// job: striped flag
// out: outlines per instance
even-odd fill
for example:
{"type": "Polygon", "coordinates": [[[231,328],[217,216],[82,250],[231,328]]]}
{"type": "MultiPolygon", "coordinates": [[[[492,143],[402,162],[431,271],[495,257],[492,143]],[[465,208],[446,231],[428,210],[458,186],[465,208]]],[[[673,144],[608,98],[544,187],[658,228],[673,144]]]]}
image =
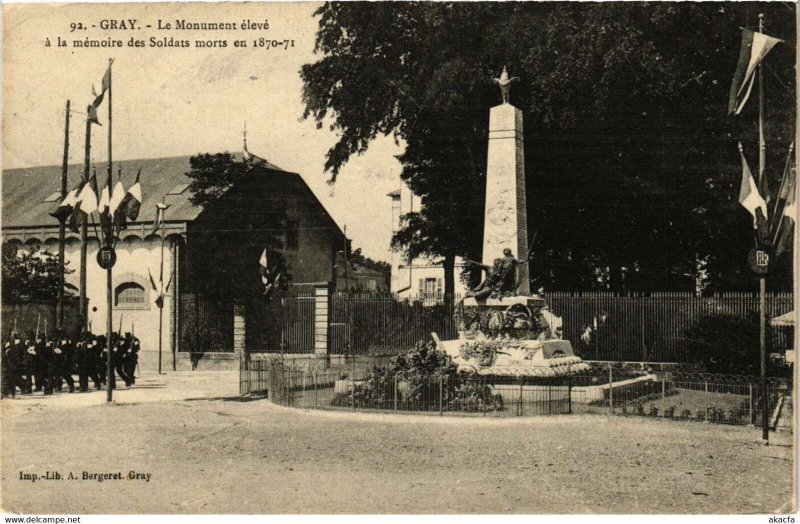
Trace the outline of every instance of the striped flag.
{"type": "Polygon", "coordinates": [[[109,205],[109,211],[112,216],[114,216],[126,193],[125,189],[121,181],[121,167],[118,167],[118,180],[111,193],[109,205]]]}
{"type": "Polygon", "coordinates": [[[105,93],[111,88],[111,66],[114,60],[111,60],[101,82],[101,91],[98,95],[92,85],[92,94],[95,98],[88,108],[88,118],[90,122],[98,125],[102,125],[99,121],[97,114],[97,109],[101,104],[104,98],[105,93]]]}
{"type": "Polygon", "coordinates": [[[78,195],[83,187],[83,182],[82,180],[73,188],[69,192],[59,204],[56,210],[49,214],[60,221],[66,221],[72,214],[74,210],[74,207],[77,202],[78,195]]]}
{"type": "Polygon", "coordinates": [[[739,115],[748,99],[754,83],[756,67],[774,46],[782,40],[757,32],[743,28],[740,54],[734,75],[729,97],[728,115],[739,115]]]}
{"type": "Polygon", "coordinates": [[[96,174],[94,172],[92,176],[89,180],[83,187],[77,197],[70,223],[70,229],[74,232],[78,232],[81,225],[87,221],[89,216],[98,209],[96,174]]]}
{"type": "Polygon", "coordinates": [[[787,174],[788,178],[783,186],[779,197],[785,200],[783,207],[782,218],[778,224],[777,241],[775,252],[776,256],[790,250],[792,246],[794,231],[797,219],[797,209],[795,201],[796,171],[793,166],[787,174]]]}
{"type": "Polygon", "coordinates": [[[124,229],[127,225],[127,220],[135,221],[138,216],[142,201],[142,195],[141,186],[139,181],[141,173],[141,166],[137,173],[134,183],[125,194],[115,211],[114,216],[115,225],[120,229],[124,229]]]}
{"type": "Polygon", "coordinates": [[[767,204],[759,192],[754,180],[748,164],[744,155],[741,143],[739,143],[739,148],[742,164],[742,179],[739,197],[739,202],[753,217],[753,227],[758,233],[758,237],[762,241],[768,238],[769,234],[767,219],[767,204]]]}

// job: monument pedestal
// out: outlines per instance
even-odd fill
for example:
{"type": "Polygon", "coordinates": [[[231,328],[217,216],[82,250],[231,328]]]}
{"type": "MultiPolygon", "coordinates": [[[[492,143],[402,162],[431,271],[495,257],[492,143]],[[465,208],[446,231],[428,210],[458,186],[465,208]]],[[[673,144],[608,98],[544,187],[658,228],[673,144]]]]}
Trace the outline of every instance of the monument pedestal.
{"type": "Polygon", "coordinates": [[[478,300],[467,297],[459,306],[457,317],[460,337],[456,340],[437,341],[438,347],[452,357],[460,369],[476,372],[482,375],[506,376],[549,377],[561,376],[586,370],[590,367],[576,356],[569,341],[560,339],[561,319],[550,312],[543,298],[529,296],[516,296],[497,299],[478,300]]]}

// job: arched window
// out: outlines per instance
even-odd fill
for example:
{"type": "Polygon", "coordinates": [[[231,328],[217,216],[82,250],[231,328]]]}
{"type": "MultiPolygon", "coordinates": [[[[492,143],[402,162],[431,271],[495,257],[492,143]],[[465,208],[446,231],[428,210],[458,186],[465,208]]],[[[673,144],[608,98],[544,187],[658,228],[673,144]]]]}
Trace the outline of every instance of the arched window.
{"type": "Polygon", "coordinates": [[[117,286],[115,292],[115,305],[124,308],[147,308],[146,296],[144,287],[134,282],[127,282],[117,286]]]}

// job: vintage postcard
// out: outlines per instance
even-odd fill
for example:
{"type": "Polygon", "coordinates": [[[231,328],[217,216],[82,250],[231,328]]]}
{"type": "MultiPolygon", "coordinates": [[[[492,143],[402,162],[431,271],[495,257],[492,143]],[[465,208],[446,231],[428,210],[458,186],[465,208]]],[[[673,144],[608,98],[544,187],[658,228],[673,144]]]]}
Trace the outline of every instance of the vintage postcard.
{"type": "Polygon", "coordinates": [[[792,2],[190,2],[176,3],[7,4],[3,6],[2,289],[0,493],[5,522],[78,522],[124,515],[445,515],[751,515],[754,521],[791,523],[796,510],[794,385],[797,343],[797,4],[792,2]]]}

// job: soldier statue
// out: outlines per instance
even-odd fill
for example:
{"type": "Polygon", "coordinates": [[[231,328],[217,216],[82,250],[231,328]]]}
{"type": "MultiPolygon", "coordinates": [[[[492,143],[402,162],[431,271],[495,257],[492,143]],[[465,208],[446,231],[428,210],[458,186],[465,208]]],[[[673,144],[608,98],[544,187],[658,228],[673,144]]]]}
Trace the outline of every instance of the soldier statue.
{"type": "Polygon", "coordinates": [[[503,249],[503,258],[498,258],[494,260],[492,267],[480,265],[487,273],[486,278],[476,287],[470,290],[467,296],[473,297],[478,299],[493,298],[501,298],[516,295],[516,291],[518,287],[518,272],[517,270],[519,263],[513,256],[512,251],[508,248],[503,249]]]}

